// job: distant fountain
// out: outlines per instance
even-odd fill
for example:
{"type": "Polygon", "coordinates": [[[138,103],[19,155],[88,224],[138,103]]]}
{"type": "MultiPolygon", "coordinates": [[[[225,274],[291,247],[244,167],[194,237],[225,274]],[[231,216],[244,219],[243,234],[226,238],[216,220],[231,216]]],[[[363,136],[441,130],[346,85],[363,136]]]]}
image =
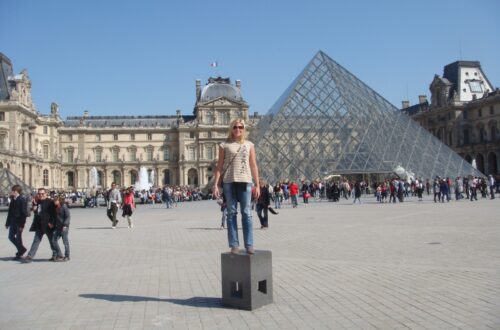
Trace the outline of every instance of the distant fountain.
{"type": "Polygon", "coordinates": [[[473,159],[471,165],[473,168],[477,170],[477,168],[476,159],[473,159]]]}
{"type": "Polygon", "coordinates": [[[92,167],[90,170],[89,175],[89,187],[92,188],[97,188],[99,180],[99,175],[97,170],[96,167],[92,167]]]}
{"type": "Polygon", "coordinates": [[[148,176],[149,176],[148,173],[147,169],[145,167],[141,167],[139,173],[139,178],[137,182],[136,182],[134,186],[136,191],[149,190],[152,185],[153,184],[150,184],[148,176]]]}

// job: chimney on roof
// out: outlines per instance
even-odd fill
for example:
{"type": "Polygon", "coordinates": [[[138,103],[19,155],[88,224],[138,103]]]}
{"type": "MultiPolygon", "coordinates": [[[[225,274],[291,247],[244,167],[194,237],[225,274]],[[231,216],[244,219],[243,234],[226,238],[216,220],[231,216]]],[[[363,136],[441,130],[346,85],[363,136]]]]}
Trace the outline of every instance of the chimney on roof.
{"type": "Polygon", "coordinates": [[[241,80],[237,80],[235,81],[236,85],[236,87],[239,91],[241,88],[241,80]]]}
{"type": "Polygon", "coordinates": [[[419,95],[419,104],[421,104],[427,102],[427,96],[425,95],[419,95]]]}
{"type": "Polygon", "coordinates": [[[201,80],[197,79],[196,82],[196,95],[197,101],[200,97],[201,91],[201,80]]]}
{"type": "Polygon", "coordinates": [[[402,101],[402,109],[404,109],[409,108],[410,104],[410,102],[408,101],[402,101]]]}

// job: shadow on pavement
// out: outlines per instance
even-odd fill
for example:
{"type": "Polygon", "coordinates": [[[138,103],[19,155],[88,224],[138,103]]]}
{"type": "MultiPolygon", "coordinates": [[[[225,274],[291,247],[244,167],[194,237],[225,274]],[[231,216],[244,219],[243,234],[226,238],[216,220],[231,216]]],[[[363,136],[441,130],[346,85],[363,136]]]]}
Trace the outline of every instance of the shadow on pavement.
{"type": "Polygon", "coordinates": [[[134,302],[149,301],[168,302],[173,303],[179,305],[196,307],[217,308],[225,308],[222,304],[222,299],[213,297],[194,297],[186,299],[180,299],[166,298],[164,299],[153,297],[136,296],[128,295],[101,294],[80,294],[79,297],[94,299],[106,300],[112,302],[134,302]]]}
{"type": "Polygon", "coordinates": [[[211,228],[187,228],[185,229],[198,230],[215,230],[219,231],[224,230],[219,227],[213,227],[211,228]]]}

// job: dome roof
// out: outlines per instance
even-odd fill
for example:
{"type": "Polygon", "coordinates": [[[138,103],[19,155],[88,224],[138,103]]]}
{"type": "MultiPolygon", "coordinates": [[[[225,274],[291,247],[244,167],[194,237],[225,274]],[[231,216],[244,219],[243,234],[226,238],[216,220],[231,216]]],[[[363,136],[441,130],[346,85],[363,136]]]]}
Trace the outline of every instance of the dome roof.
{"type": "Polygon", "coordinates": [[[222,79],[218,79],[210,78],[208,84],[202,88],[199,101],[204,102],[210,101],[216,99],[220,97],[224,97],[230,100],[242,102],[243,100],[240,90],[236,87],[231,85],[228,78],[222,79]]]}

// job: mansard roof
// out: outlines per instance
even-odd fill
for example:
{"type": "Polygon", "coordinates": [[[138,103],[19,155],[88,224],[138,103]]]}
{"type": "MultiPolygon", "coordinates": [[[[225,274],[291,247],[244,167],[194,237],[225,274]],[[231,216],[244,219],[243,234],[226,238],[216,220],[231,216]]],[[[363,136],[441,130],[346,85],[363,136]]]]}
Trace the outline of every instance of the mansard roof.
{"type": "MultiPolygon", "coordinates": [[[[148,127],[152,128],[163,127],[167,128],[170,127],[176,127],[178,122],[179,117],[174,115],[169,116],[69,116],[64,122],[64,127],[81,127],[110,128],[117,127],[115,128],[126,127],[148,127]]],[[[194,120],[196,116],[180,116],[183,122],[188,122],[194,120]]]]}

